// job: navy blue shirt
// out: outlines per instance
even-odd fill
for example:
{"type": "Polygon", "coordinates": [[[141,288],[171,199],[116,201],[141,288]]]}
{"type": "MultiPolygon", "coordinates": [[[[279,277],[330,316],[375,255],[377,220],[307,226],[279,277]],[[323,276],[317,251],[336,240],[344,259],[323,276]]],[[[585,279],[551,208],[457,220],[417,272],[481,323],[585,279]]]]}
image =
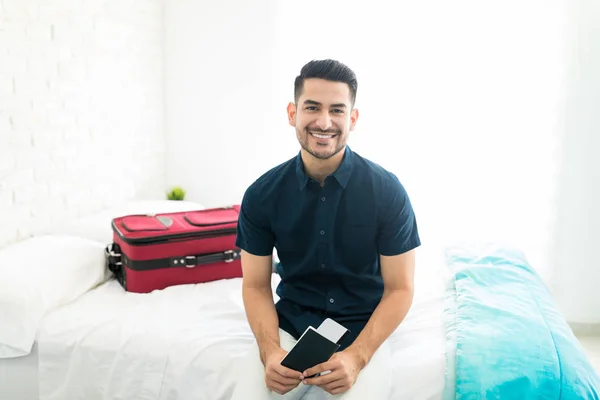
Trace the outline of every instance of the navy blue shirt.
{"type": "Polygon", "coordinates": [[[362,330],[380,301],[384,290],[379,255],[397,255],[418,247],[420,242],[415,215],[406,191],[395,175],[354,152],[347,146],[340,167],[326,179],[323,187],[305,174],[300,154],[265,173],[246,190],[242,201],[236,245],[249,253],[260,256],[272,255],[275,247],[280,261],[276,270],[281,279],[276,291],[280,299],[276,304],[280,327],[297,339],[310,324],[317,328],[326,317],[333,319],[351,331],[339,350],[350,345],[362,330]]]}

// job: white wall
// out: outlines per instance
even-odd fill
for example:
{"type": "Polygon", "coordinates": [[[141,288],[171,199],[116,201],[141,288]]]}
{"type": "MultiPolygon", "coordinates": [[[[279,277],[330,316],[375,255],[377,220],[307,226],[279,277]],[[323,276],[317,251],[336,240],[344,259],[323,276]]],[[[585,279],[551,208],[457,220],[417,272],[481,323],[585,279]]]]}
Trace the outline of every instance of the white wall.
{"type": "MultiPolygon", "coordinates": [[[[275,101],[273,94],[283,82],[277,80],[278,55],[276,20],[279,2],[275,0],[252,2],[241,0],[229,0],[217,2],[205,2],[190,0],[170,0],[165,4],[166,122],[168,137],[168,154],[167,177],[169,186],[182,185],[188,192],[186,199],[197,201],[207,206],[237,203],[248,185],[267,169],[295,154],[298,145],[293,133],[285,130],[285,103],[275,101]],[[250,146],[256,146],[256,150],[249,151],[250,146]]],[[[285,81],[286,89],[293,93],[293,82],[285,81]]]]}
{"type": "Polygon", "coordinates": [[[292,97],[292,83],[302,64],[313,58],[333,57],[347,63],[358,73],[361,117],[350,142],[354,149],[393,170],[406,185],[416,207],[424,242],[454,240],[502,240],[523,248],[534,267],[551,283],[559,304],[569,322],[600,323],[600,268],[595,253],[600,235],[600,161],[596,158],[600,143],[600,9],[594,0],[512,0],[496,3],[473,1],[371,2],[306,0],[299,8],[295,3],[267,1],[249,6],[244,0],[230,0],[211,5],[189,0],[177,0],[166,3],[166,84],[169,185],[181,184],[188,190],[190,198],[209,205],[237,202],[248,184],[266,169],[295,154],[298,148],[293,130],[286,125],[285,106],[292,97]]]}
{"type": "Polygon", "coordinates": [[[286,124],[285,106],[293,97],[293,81],[303,64],[314,58],[336,57],[354,69],[359,79],[357,106],[361,112],[358,124],[349,141],[353,149],[396,173],[408,190],[416,210],[424,242],[456,240],[503,240],[522,248],[540,272],[549,270],[548,256],[556,183],[556,148],[559,130],[559,109],[564,91],[565,57],[565,0],[514,0],[499,2],[425,0],[417,2],[305,0],[300,7],[292,2],[252,2],[229,0],[218,4],[179,0],[166,3],[166,88],[169,185],[181,184],[188,190],[190,199],[208,205],[238,202],[249,183],[277,163],[295,155],[299,148],[293,129],[286,124]]]}
{"type": "Polygon", "coordinates": [[[1,0],[0,8],[0,246],[44,230],[63,221],[130,198],[163,196],[165,191],[165,142],[163,118],[163,13],[161,0],[56,0],[50,1],[28,0],[1,0]]]}
{"type": "Polygon", "coordinates": [[[568,320],[579,324],[600,324],[600,214],[600,3],[593,0],[575,0],[571,2],[570,24],[571,28],[568,81],[564,113],[564,123],[560,186],[560,208],[556,224],[553,257],[553,287],[556,299],[568,320]]]}

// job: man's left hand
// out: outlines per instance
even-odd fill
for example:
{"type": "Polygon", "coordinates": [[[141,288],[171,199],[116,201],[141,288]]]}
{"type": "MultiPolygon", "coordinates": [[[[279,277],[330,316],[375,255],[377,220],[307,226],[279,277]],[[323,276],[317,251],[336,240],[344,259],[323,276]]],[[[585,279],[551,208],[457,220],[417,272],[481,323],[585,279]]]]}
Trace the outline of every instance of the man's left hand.
{"type": "Polygon", "coordinates": [[[318,373],[331,372],[312,378],[305,378],[304,383],[308,385],[315,385],[320,387],[324,390],[333,395],[343,393],[347,391],[353,386],[357,379],[359,373],[362,368],[359,355],[353,352],[346,350],[334,354],[328,361],[313,367],[305,371],[303,375],[306,377],[312,376],[318,373]]]}

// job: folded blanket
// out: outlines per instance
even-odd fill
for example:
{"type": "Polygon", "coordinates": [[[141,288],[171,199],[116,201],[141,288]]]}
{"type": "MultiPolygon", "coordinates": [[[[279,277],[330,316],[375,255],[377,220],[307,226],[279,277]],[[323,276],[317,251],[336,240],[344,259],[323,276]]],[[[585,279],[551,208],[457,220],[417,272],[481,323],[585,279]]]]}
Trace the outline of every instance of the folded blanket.
{"type": "Polygon", "coordinates": [[[446,385],[445,399],[559,399],[564,400],[599,399],[600,379],[589,362],[583,349],[555,305],[551,296],[543,282],[519,251],[509,248],[490,245],[450,247],[445,255],[451,277],[446,314],[446,326],[448,337],[454,352],[449,351],[448,379],[446,385]]]}

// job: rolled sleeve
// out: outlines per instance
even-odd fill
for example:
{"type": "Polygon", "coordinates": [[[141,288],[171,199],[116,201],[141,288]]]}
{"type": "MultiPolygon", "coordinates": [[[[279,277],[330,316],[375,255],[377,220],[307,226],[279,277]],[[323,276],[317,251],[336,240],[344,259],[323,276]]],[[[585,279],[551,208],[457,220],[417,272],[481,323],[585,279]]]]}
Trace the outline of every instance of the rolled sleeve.
{"type": "Polygon", "coordinates": [[[261,202],[258,196],[260,192],[257,187],[251,186],[244,195],[241,206],[237,229],[236,246],[254,255],[261,256],[273,255],[274,245],[274,236],[270,227],[270,223],[265,212],[261,208],[261,202]]]}
{"type": "Polygon", "coordinates": [[[391,173],[391,177],[383,187],[379,213],[380,217],[379,224],[379,229],[377,241],[379,254],[386,256],[391,256],[401,254],[411,250],[421,245],[416,218],[410,199],[405,189],[396,176],[391,173]]]}

